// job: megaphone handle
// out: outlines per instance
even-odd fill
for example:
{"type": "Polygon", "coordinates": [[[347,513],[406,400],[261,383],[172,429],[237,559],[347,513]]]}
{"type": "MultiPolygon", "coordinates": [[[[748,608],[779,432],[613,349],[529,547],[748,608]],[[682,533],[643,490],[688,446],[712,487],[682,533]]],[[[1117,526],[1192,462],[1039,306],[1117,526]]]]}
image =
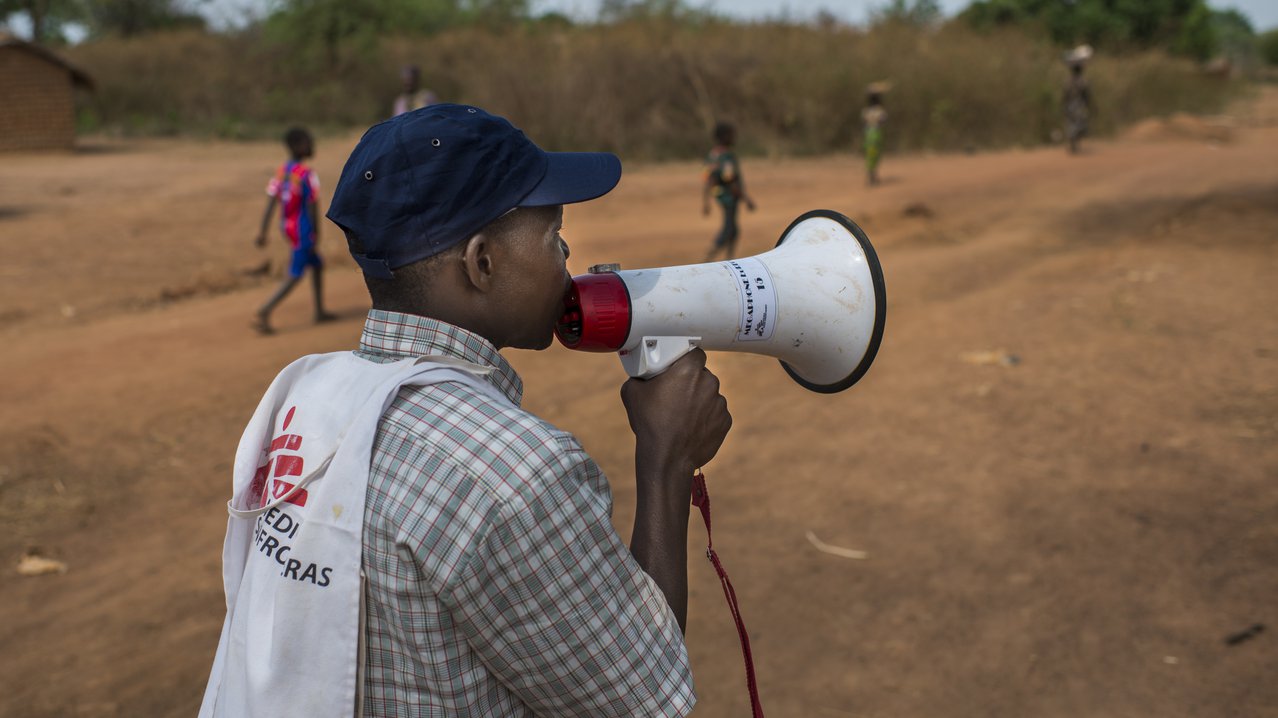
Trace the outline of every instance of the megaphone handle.
{"type": "Polygon", "coordinates": [[[710,501],[703,472],[698,468],[694,474],[692,485],[692,504],[700,509],[707,532],[707,557],[714,567],[722,586],[739,635],[745,665],[747,684],[750,696],[753,718],[763,718],[764,714],[760,702],[749,639],[739,607],[734,589],[713,547],[711,524],[710,501]]]}
{"type": "Polygon", "coordinates": [[[631,377],[647,379],[662,373],[678,359],[696,347],[702,337],[680,336],[646,336],[632,349],[620,351],[620,357],[624,368],[631,377]]]}

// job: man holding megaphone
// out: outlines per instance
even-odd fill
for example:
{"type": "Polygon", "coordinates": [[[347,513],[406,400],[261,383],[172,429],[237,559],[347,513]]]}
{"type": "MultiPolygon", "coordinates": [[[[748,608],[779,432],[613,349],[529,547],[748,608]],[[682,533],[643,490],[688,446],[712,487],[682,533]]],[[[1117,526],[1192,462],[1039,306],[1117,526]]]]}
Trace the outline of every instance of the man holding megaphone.
{"type": "Polygon", "coordinates": [[[687,597],[686,539],[692,472],[715,457],[732,421],[703,351],[687,343],[655,378],[626,381],[621,394],[636,440],[636,520],[628,549],[611,526],[611,491],[601,470],[573,437],[519,408],[523,382],[497,350],[506,347],[545,349],[565,308],[567,246],[560,236],[564,206],[610,192],[621,176],[620,161],[608,153],[545,153],[505,120],[473,107],[437,104],[376,125],[358,142],[342,173],[328,216],[345,231],[374,301],[357,351],[305,357],[281,372],[261,402],[239,446],[224,559],[228,611],[201,716],[422,714],[460,716],[603,715],[686,715],[696,703],[683,635],[687,597]]]}

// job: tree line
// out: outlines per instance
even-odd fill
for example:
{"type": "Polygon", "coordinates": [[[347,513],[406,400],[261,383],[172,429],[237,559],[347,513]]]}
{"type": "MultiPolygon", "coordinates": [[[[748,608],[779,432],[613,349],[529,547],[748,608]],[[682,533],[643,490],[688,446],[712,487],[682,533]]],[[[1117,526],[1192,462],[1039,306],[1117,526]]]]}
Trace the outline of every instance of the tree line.
{"type": "MultiPolygon", "coordinates": [[[[1060,46],[1085,43],[1111,51],[1161,49],[1202,61],[1222,54],[1235,60],[1254,57],[1278,65],[1278,28],[1259,36],[1246,16],[1234,9],[1214,10],[1201,0],[974,0],[950,22],[965,24],[977,30],[1012,26],[1045,36],[1060,46]]],[[[309,54],[328,64],[335,63],[344,47],[367,45],[379,34],[428,35],[459,27],[478,26],[499,30],[530,23],[571,25],[572,19],[554,12],[533,16],[530,0],[274,0],[265,16],[243,24],[236,31],[261,29],[273,39],[313,51],[309,54]]],[[[68,27],[76,26],[90,39],[132,36],[183,28],[207,29],[200,9],[209,0],[0,0],[0,19],[18,15],[26,17],[35,43],[66,43],[68,27]]],[[[657,20],[691,24],[722,19],[686,0],[602,0],[595,22],[610,23],[657,20]]],[[[887,0],[871,12],[871,22],[935,26],[944,21],[938,0],[887,0]]],[[[838,22],[827,13],[818,13],[817,24],[838,22]]]]}

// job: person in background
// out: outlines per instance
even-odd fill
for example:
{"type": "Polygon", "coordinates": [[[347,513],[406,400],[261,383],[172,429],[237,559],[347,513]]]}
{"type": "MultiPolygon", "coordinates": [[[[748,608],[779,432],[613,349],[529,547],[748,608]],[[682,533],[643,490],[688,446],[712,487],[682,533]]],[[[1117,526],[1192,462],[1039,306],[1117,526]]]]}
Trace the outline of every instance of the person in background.
{"type": "Polygon", "coordinates": [[[882,141],[882,127],[887,119],[887,113],[883,105],[883,96],[890,87],[887,82],[874,82],[867,87],[866,106],[862,112],[862,117],[864,132],[864,148],[867,177],[867,186],[879,185],[878,165],[881,157],[882,141]]]}
{"type": "Polygon", "coordinates": [[[1081,139],[1088,134],[1088,125],[1092,104],[1089,84],[1083,76],[1085,64],[1092,54],[1091,46],[1083,45],[1076,48],[1066,55],[1065,61],[1070,69],[1070,77],[1064,89],[1062,100],[1065,118],[1065,131],[1070,155],[1079,153],[1081,139]]]}
{"type": "Polygon", "coordinates": [[[438,102],[437,96],[430,89],[420,88],[420,71],[418,67],[413,65],[405,65],[401,70],[402,92],[396,97],[393,107],[393,116],[398,116],[407,112],[429,106],[438,102]]]}
{"type": "Polygon", "coordinates": [[[712,131],[715,145],[707,157],[704,176],[702,214],[708,216],[710,212],[710,197],[714,197],[723,212],[722,225],[714,240],[713,244],[703,261],[710,261],[722,248],[727,259],[734,258],[739,234],[737,218],[739,204],[743,202],[751,212],[755,210],[755,204],[746,192],[738,158],[733,149],[736,137],[735,128],[730,123],[719,122],[712,131]]]}
{"type": "Polygon", "coordinates": [[[322,285],[323,263],[317,249],[319,234],[319,182],[316,173],[305,162],[314,155],[314,141],[309,132],[301,127],[295,127],[287,131],[284,141],[291,158],[282,165],[267,185],[268,202],[255,243],[260,248],[265,246],[267,230],[276,205],[280,206],[281,228],[291,247],[291,258],[287,277],[256,313],[252,326],[261,334],[274,333],[269,320],[272,311],[293,289],[301,279],[306,269],[310,267],[314,297],[316,323],[333,320],[335,316],[325,311],[323,304],[322,285]]]}

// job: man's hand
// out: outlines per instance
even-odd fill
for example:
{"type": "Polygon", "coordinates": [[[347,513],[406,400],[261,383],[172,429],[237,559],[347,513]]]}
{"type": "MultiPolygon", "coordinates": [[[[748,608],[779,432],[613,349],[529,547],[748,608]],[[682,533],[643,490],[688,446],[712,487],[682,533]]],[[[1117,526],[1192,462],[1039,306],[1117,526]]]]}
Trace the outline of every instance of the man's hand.
{"type": "Polygon", "coordinates": [[[710,212],[710,206],[709,202],[703,202],[702,209],[702,216],[709,216],[710,212]]]}
{"type": "Polygon", "coordinates": [[[706,368],[706,354],[698,348],[683,356],[660,375],[647,380],[630,379],[623,385],[621,393],[636,440],[637,453],[648,453],[655,459],[672,467],[686,468],[689,475],[693,469],[709,463],[724,441],[732,423],[725,399],[719,392],[719,379],[706,368]]]}
{"type": "Polygon", "coordinates": [[[745,201],[747,208],[750,212],[754,212],[756,210],[756,206],[754,202],[751,198],[747,197],[746,196],[745,201]]]}
{"type": "Polygon", "coordinates": [[[732,425],[724,397],[719,392],[719,381],[706,367],[706,354],[695,348],[660,375],[647,380],[629,379],[620,390],[636,440],[636,514],[630,549],[637,563],[659,585],[681,628],[686,629],[687,603],[687,566],[686,543],[692,472],[713,459],[732,425]]]}
{"type": "Polygon", "coordinates": [[[255,238],[254,241],[255,246],[259,247],[264,247],[267,241],[266,232],[259,232],[255,238]]]}

